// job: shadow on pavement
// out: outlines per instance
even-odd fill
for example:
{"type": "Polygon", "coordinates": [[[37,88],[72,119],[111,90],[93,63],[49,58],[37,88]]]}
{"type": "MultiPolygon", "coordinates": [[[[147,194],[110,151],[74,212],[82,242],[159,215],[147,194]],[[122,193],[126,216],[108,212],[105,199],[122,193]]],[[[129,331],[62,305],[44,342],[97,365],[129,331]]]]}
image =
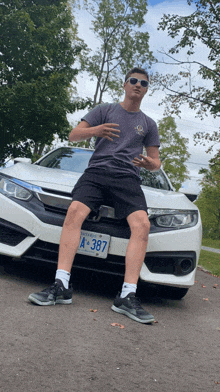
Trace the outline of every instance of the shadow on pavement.
{"type": "MultiPolygon", "coordinates": [[[[75,292],[89,295],[92,294],[100,296],[104,296],[107,298],[113,299],[121,289],[123,282],[123,278],[119,276],[114,276],[106,274],[88,271],[84,271],[73,269],[71,276],[71,281],[75,292]]],[[[0,257],[0,274],[17,280],[24,280],[28,283],[39,284],[39,286],[43,286],[47,287],[53,283],[56,270],[56,264],[43,264],[39,265],[32,263],[30,264],[22,262],[19,260],[13,260],[7,257],[0,257]]],[[[166,305],[169,298],[167,298],[163,287],[156,285],[149,285],[145,283],[139,282],[137,291],[137,295],[141,298],[142,302],[166,305]]]]}

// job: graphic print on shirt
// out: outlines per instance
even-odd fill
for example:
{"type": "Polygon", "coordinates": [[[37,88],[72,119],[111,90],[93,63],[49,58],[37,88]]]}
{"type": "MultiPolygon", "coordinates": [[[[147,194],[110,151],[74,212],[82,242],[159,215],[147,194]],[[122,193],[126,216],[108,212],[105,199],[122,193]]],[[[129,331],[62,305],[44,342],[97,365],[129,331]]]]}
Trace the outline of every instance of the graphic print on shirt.
{"type": "Polygon", "coordinates": [[[144,130],[142,126],[140,125],[139,125],[134,128],[137,134],[141,136],[144,136],[144,130]]]}

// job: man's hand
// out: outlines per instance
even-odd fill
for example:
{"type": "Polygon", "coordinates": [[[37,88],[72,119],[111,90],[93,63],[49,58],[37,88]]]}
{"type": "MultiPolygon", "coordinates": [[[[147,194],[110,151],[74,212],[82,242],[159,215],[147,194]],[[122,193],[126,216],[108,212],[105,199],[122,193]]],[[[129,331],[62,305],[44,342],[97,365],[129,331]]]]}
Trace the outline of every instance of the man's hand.
{"type": "Polygon", "coordinates": [[[115,127],[119,127],[119,124],[109,123],[104,123],[106,124],[102,124],[96,127],[95,126],[96,130],[95,133],[97,137],[100,137],[108,139],[109,141],[113,141],[114,136],[115,137],[119,138],[118,132],[119,134],[120,132],[120,130],[119,129],[115,129],[115,127]]]}
{"type": "Polygon", "coordinates": [[[143,154],[139,154],[140,158],[135,157],[132,162],[135,166],[140,167],[142,167],[146,169],[151,171],[155,171],[159,169],[160,167],[160,160],[156,158],[156,159],[149,156],[144,156],[143,154]]]}
{"type": "Polygon", "coordinates": [[[113,141],[114,136],[115,137],[119,137],[118,133],[121,131],[115,128],[120,126],[118,125],[120,124],[111,123],[107,123],[92,127],[90,125],[87,121],[83,120],[70,132],[69,139],[71,142],[74,141],[76,142],[79,141],[90,139],[95,136],[96,136],[108,139],[109,141],[113,141]]]}

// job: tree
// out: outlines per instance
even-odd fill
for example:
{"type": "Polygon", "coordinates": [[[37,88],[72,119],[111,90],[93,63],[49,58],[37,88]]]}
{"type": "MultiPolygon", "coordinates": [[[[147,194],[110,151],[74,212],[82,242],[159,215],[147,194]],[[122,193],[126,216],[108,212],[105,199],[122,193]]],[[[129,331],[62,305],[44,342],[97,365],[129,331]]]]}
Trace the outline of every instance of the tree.
{"type": "Polygon", "coordinates": [[[188,139],[181,136],[179,132],[175,129],[177,128],[174,118],[170,116],[159,121],[158,127],[160,136],[161,147],[160,148],[160,157],[163,167],[165,171],[169,177],[175,189],[178,190],[181,186],[185,179],[189,178],[187,168],[185,164],[188,159],[190,155],[187,150],[188,139]]]}
{"type": "Polygon", "coordinates": [[[124,76],[128,70],[135,66],[141,66],[148,67],[151,63],[153,57],[152,53],[149,49],[149,33],[140,31],[141,26],[144,24],[144,17],[147,12],[147,0],[98,0],[87,3],[86,9],[93,17],[92,26],[92,30],[101,43],[100,46],[96,52],[87,56],[82,61],[82,69],[88,72],[92,80],[96,80],[96,85],[93,100],[93,106],[103,101],[103,96],[106,91],[111,94],[114,100],[121,96],[123,83],[122,75],[124,76]]]}
{"type": "MultiPolygon", "coordinates": [[[[187,103],[189,107],[197,111],[197,115],[202,119],[205,114],[209,113],[216,117],[220,117],[220,5],[219,0],[187,0],[189,5],[193,4],[196,8],[189,16],[165,15],[159,24],[159,29],[167,30],[169,36],[173,38],[179,37],[178,42],[170,49],[168,53],[164,53],[169,59],[169,64],[175,65],[182,68],[177,75],[160,75],[157,73],[154,80],[155,84],[159,85],[168,93],[164,101],[171,109],[170,113],[180,114],[180,105],[187,103]],[[198,43],[205,45],[203,49],[208,51],[208,62],[202,63],[193,58],[198,43]],[[182,61],[175,58],[175,54],[179,53],[184,48],[188,48],[187,55],[182,61]],[[192,73],[197,73],[197,83],[193,83],[192,73]],[[198,77],[202,78],[198,82],[198,77]]],[[[220,131],[204,133],[200,132],[195,135],[195,139],[199,142],[204,139],[209,140],[214,143],[220,142],[220,131]]]]}
{"type": "Polygon", "coordinates": [[[72,66],[83,46],[82,42],[77,39],[76,32],[76,27],[72,27],[72,15],[67,1],[55,0],[31,0],[2,0],[0,6],[0,129],[1,137],[0,156],[0,165],[8,157],[22,155],[31,156],[33,151],[37,155],[41,154],[45,144],[50,144],[53,140],[53,136],[56,132],[62,140],[69,132],[69,124],[66,117],[67,112],[73,113],[75,109],[84,107],[87,102],[73,101],[71,97],[70,84],[79,71],[72,66]]]}
{"type": "Polygon", "coordinates": [[[196,202],[201,214],[202,221],[203,227],[203,236],[208,238],[219,239],[220,237],[220,151],[210,161],[209,169],[203,169],[199,172],[205,174],[201,183],[202,187],[202,190],[196,202]]]}

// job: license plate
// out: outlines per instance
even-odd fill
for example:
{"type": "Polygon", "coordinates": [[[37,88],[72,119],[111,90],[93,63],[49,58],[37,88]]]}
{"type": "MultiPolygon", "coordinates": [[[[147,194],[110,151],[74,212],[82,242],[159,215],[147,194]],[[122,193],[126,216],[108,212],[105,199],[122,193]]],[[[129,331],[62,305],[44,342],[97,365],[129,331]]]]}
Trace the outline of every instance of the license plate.
{"type": "Polygon", "coordinates": [[[79,254],[84,254],[90,256],[102,258],[106,258],[107,257],[110,239],[110,235],[103,234],[92,232],[85,231],[81,230],[81,233],[79,245],[77,252],[79,254]]]}

